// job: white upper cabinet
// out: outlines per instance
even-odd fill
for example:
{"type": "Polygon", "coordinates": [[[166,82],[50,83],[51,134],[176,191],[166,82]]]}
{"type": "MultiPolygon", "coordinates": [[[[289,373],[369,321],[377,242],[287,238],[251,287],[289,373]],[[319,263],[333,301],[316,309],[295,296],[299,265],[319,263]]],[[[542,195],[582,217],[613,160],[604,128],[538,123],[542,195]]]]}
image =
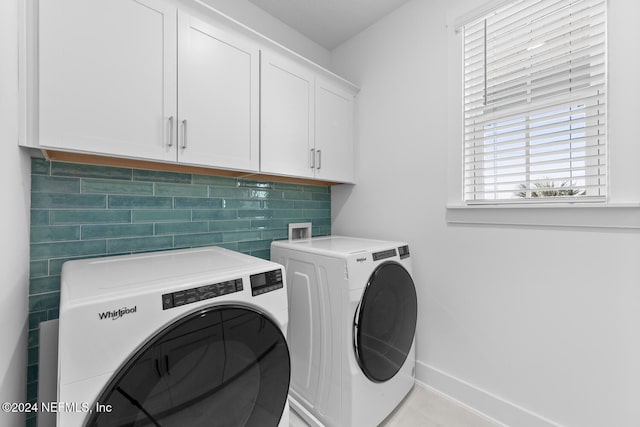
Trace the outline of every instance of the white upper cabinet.
{"type": "Polygon", "coordinates": [[[340,182],[354,182],[354,140],[353,136],[354,118],[354,93],[343,86],[317,76],[315,88],[315,124],[316,178],[340,182]]]}
{"type": "Polygon", "coordinates": [[[354,99],[355,94],[352,88],[339,80],[330,80],[303,63],[275,53],[263,51],[261,62],[261,172],[338,182],[353,182],[354,145],[353,140],[354,99]]]}
{"type": "Polygon", "coordinates": [[[233,170],[248,174],[259,173],[336,182],[353,182],[353,118],[355,87],[347,82],[220,14],[201,2],[185,0],[35,0],[29,3],[25,34],[24,77],[25,127],[19,144],[50,150],[233,170]]]}
{"type": "Polygon", "coordinates": [[[176,8],[162,1],[152,0],[111,0],[107,1],[64,0],[62,1],[39,1],[38,56],[38,106],[36,111],[37,123],[34,130],[40,147],[161,160],[176,160],[176,152],[169,147],[171,137],[168,119],[176,116],[176,8]]]}
{"type": "Polygon", "coordinates": [[[180,11],[178,22],[178,86],[179,90],[178,103],[178,139],[179,143],[178,161],[184,163],[234,169],[258,171],[259,165],[259,50],[256,44],[232,35],[180,11]]]}
{"type": "Polygon", "coordinates": [[[261,104],[261,172],[314,178],[314,75],[310,70],[287,58],[263,51],[261,62],[261,89],[262,93],[261,104]]]}

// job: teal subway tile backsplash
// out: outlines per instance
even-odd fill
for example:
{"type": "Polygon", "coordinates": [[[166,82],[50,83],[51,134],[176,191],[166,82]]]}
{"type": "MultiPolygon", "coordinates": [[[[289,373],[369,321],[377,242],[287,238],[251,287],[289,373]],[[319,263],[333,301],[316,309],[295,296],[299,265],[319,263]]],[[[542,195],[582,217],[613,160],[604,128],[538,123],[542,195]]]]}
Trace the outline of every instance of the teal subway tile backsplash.
{"type": "MultiPolygon", "coordinates": [[[[75,259],[180,248],[214,245],[269,259],[271,240],[287,238],[289,222],[312,222],[313,236],[331,234],[330,203],[330,187],[136,169],[49,161],[44,159],[33,159],[31,165],[31,250],[29,292],[29,313],[27,399],[33,402],[37,397],[39,323],[59,317],[60,275],[64,262],[75,259]]],[[[29,416],[28,423],[35,425],[35,418],[29,416]]]]}

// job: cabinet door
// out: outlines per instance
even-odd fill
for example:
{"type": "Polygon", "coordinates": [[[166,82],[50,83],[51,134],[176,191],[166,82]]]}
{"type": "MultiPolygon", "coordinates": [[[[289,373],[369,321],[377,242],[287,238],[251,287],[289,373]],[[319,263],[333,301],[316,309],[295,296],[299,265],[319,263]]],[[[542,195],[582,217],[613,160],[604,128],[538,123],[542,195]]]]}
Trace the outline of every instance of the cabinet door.
{"type": "Polygon", "coordinates": [[[354,182],[354,151],[353,132],[354,110],[354,94],[336,84],[319,77],[316,80],[315,137],[316,159],[316,178],[325,180],[341,182],[354,182]]]}
{"type": "Polygon", "coordinates": [[[263,52],[261,64],[261,172],[304,177],[314,177],[314,134],[313,130],[314,108],[314,75],[307,69],[283,57],[267,52],[263,52]]]}
{"type": "Polygon", "coordinates": [[[184,163],[234,169],[257,171],[259,167],[259,48],[249,41],[232,35],[186,14],[178,12],[178,53],[179,79],[178,86],[179,136],[178,161],[184,163]]]}
{"type": "Polygon", "coordinates": [[[64,0],[50,1],[39,1],[38,18],[38,84],[39,88],[37,139],[42,147],[139,158],[176,161],[175,144],[172,148],[170,116],[176,119],[176,8],[161,0],[112,0],[106,1],[64,0]]]}

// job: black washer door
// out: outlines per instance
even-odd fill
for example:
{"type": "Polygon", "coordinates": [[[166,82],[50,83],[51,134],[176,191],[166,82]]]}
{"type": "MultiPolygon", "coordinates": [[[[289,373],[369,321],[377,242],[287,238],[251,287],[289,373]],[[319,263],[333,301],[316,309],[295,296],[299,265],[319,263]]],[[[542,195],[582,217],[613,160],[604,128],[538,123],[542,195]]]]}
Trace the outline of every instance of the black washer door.
{"type": "Polygon", "coordinates": [[[290,364],[289,353],[285,339],[278,326],[262,314],[246,307],[230,306],[219,306],[204,309],[181,318],[155,336],[123,366],[96,401],[107,409],[109,404],[112,412],[92,412],[86,426],[181,426],[277,426],[281,418],[289,390],[290,364]]]}
{"type": "Polygon", "coordinates": [[[354,327],[354,341],[357,361],[365,375],[372,381],[381,382],[389,380],[400,370],[406,359],[413,343],[417,319],[417,300],[414,282],[406,269],[396,262],[387,262],[378,266],[370,278],[365,290],[357,312],[354,327]]]}

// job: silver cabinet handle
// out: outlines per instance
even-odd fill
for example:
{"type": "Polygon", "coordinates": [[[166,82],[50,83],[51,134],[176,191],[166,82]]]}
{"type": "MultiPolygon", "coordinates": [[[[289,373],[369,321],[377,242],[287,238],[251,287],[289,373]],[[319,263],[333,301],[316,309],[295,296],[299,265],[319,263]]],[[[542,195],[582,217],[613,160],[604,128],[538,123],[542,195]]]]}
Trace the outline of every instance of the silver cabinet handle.
{"type": "Polygon", "coordinates": [[[168,120],[169,120],[169,126],[170,124],[169,131],[170,131],[169,138],[168,147],[172,147],[173,146],[174,130],[174,116],[170,116],[168,120]]]}
{"type": "Polygon", "coordinates": [[[182,122],[183,126],[183,132],[182,149],[186,149],[187,147],[187,121],[185,118],[182,122]]]}
{"type": "Polygon", "coordinates": [[[318,158],[317,163],[317,167],[316,167],[318,170],[321,169],[321,150],[318,149],[316,152],[317,152],[318,158]]]}
{"type": "Polygon", "coordinates": [[[310,149],[310,167],[311,169],[315,168],[315,149],[311,148],[313,149],[310,149]]]}

